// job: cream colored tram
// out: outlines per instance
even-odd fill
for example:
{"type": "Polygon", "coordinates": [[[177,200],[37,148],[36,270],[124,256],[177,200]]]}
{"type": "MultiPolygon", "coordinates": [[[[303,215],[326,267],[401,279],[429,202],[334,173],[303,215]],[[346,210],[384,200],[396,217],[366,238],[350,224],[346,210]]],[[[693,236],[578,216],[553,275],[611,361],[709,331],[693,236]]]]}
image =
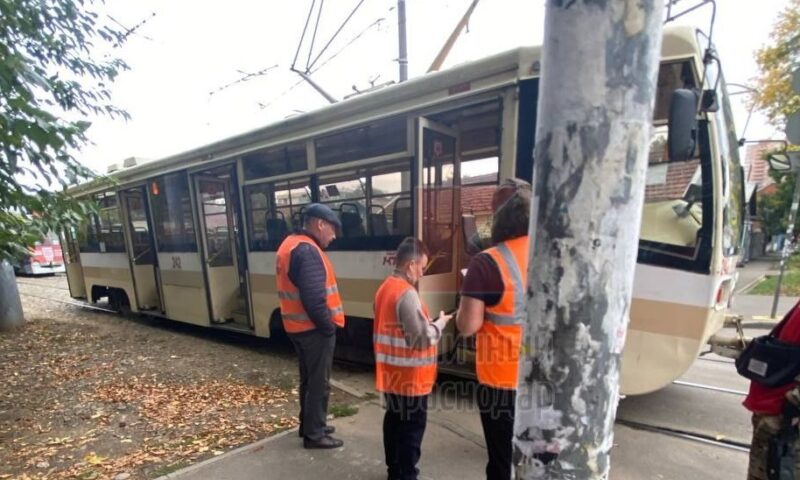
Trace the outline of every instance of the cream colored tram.
{"type": "MultiPolygon", "coordinates": [[[[281,329],[275,279],[275,250],[287,233],[297,226],[304,206],[311,202],[324,202],[339,212],[344,227],[328,252],[336,270],[348,325],[340,334],[338,355],[352,359],[371,359],[372,305],[374,293],[394,264],[393,251],[404,236],[418,235],[432,251],[432,261],[419,288],[432,311],[455,309],[462,270],[472,254],[465,239],[488,234],[491,220],[490,199],[494,186],[504,177],[531,178],[537,102],[540,48],[524,47],[391,86],[171,157],[139,164],[131,160],[113,175],[119,183],[112,188],[92,183],[72,189],[74,196],[95,196],[102,209],[83,228],[67,232],[68,274],[72,296],[94,302],[106,297],[112,306],[203,326],[268,337],[281,329]]],[[[682,374],[701,351],[709,336],[719,329],[732,291],[742,228],[742,178],[724,82],[712,71],[703,76],[704,37],[691,28],[665,28],[653,140],[632,309],[622,372],[622,393],[639,394],[661,388],[682,374]],[[705,75],[707,90],[716,87],[717,111],[701,112],[698,148],[693,160],[671,163],[665,154],[666,120],[672,90],[679,88],[698,88],[705,75]]],[[[473,346],[450,333],[442,342],[442,367],[460,371],[473,357],[473,346]]]]}

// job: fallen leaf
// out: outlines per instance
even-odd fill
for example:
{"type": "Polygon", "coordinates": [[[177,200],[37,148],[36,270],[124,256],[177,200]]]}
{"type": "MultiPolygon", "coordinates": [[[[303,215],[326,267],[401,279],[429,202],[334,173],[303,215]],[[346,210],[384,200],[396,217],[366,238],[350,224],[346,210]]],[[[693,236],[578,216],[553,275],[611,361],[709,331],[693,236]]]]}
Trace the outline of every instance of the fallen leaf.
{"type": "Polygon", "coordinates": [[[98,456],[93,452],[83,458],[85,459],[83,460],[92,465],[99,465],[103,463],[107,458],[107,457],[98,456]]]}

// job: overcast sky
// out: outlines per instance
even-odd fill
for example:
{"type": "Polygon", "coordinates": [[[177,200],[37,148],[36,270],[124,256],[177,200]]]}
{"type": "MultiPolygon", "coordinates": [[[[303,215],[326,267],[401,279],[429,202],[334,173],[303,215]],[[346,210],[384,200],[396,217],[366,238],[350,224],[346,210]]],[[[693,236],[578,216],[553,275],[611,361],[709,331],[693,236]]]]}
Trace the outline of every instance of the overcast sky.
{"type": "MultiPolygon", "coordinates": [[[[88,134],[95,145],[86,147],[79,158],[90,167],[104,172],[107,165],[131,156],[157,159],[280,120],[298,112],[310,111],[328,103],[290,71],[311,0],[286,0],[203,2],[192,0],[138,0],[134,2],[110,1],[104,8],[113,18],[130,27],[155,13],[122,48],[115,50],[132,68],[120,76],[113,87],[113,101],[131,114],[131,121],[96,119],[88,134]],[[218,90],[246,74],[278,65],[264,75],[218,90]]],[[[371,79],[377,84],[398,79],[396,0],[365,0],[330,47],[319,57],[313,77],[337,98],[353,93],[352,86],[367,88],[371,79]]],[[[453,65],[519,46],[542,43],[545,0],[483,0],[474,12],[468,32],[460,38],[444,66],[453,65]]],[[[787,0],[719,0],[714,37],[728,82],[749,83],[756,74],[753,52],[765,44],[778,12],[787,6],[787,0]]],[[[471,0],[407,0],[410,77],[423,74],[471,0]]],[[[311,58],[315,58],[359,0],[327,0],[324,5],[311,58]]],[[[777,134],[755,113],[747,132],[748,139],[774,138],[777,134]]],[[[711,7],[705,7],[679,20],[708,31],[711,7]]],[[[747,117],[743,95],[733,97],[737,129],[740,133],[747,117]]],[[[315,15],[296,64],[302,69],[307,63],[315,15]]],[[[694,4],[696,0],[681,0],[680,4],[694,4]]]]}

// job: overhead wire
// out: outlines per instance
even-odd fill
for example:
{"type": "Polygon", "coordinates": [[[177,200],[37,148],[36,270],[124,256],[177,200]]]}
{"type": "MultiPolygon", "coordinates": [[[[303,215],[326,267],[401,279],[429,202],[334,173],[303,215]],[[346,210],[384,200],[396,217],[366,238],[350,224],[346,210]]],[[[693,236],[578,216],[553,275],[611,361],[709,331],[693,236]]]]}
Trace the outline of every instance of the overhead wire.
{"type": "Polygon", "coordinates": [[[271,70],[277,68],[279,64],[277,64],[267,67],[259,71],[251,73],[248,73],[238,79],[209,92],[209,96],[213,96],[214,94],[224,90],[234,85],[245,82],[255,77],[264,75],[271,70]]]}
{"type": "Polygon", "coordinates": [[[328,41],[327,43],[315,58],[307,67],[309,72],[339,34],[347,24],[352,17],[357,11],[364,2],[364,0],[360,0],[355,7],[333,35],[328,41]]]}
{"type": "Polygon", "coordinates": [[[309,72],[310,68],[310,62],[315,42],[319,25],[324,4],[324,0],[320,0],[320,6],[319,8],[315,26],[314,31],[308,53],[308,55],[305,72],[309,72]]]}
{"type": "Polygon", "coordinates": [[[294,68],[302,46],[305,36],[307,29],[316,1],[317,0],[312,0],[311,5],[301,36],[291,68],[294,68]]]}
{"type": "MultiPolygon", "coordinates": [[[[323,61],[322,63],[312,70],[308,70],[307,73],[311,74],[319,71],[332,60],[338,56],[369,31],[387,20],[385,16],[377,19],[352,38],[343,46],[332,55],[323,61]]],[[[263,110],[271,106],[276,102],[287,95],[306,81],[301,79],[296,82],[282,92],[266,103],[257,102],[260,109],[263,110]]],[[[347,18],[346,22],[364,1],[362,1],[347,18]]],[[[389,13],[396,9],[395,5],[391,5],[387,11],[389,13]]],[[[307,19],[311,19],[311,10],[307,19]]],[[[313,61],[315,63],[320,59],[318,58],[313,61]]],[[[344,24],[339,29],[340,31],[344,24]]]]}

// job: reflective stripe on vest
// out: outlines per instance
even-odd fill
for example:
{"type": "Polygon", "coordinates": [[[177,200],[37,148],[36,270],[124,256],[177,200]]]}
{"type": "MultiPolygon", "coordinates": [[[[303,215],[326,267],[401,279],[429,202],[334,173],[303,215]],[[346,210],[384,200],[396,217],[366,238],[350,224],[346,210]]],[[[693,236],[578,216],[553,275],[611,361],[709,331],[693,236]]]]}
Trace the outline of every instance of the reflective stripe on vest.
{"type": "Polygon", "coordinates": [[[284,328],[287,333],[298,333],[311,330],[316,328],[302,305],[299,290],[289,277],[292,250],[301,244],[306,242],[317,249],[323,262],[326,274],[326,283],[325,287],[326,301],[332,320],[337,326],[344,327],[344,313],[333,267],[327,256],[311,237],[300,234],[294,234],[289,236],[283,241],[278,249],[276,257],[276,274],[278,295],[284,328]]]}
{"type": "MultiPolygon", "coordinates": [[[[397,317],[397,307],[399,301],[405,293],[414,288],[405,280],[393,275],[385,280],[376,293],[375,302],[375,316],[373,332],[373,343],[375,352],[376,372],[376,389],[382,392],[408,396],[418,396],[430,394],[436,377],[437,355],[436,345],[422,348],[415,348],[408,346],[401,326],[397,317]]],[[[422,303],[424,317],[429,318],[428,308],[422,303]]]]}
{"type": "Polygon", "coordinates": [[[504,289],[499,302],[495,305],[486,307],[484,322],[476,337],[476,372],[480,383],[496,388],[507,389],[516,389],[518,380],[518,367],[523,325],[525,318],[525,295],[529,240],[524,236],[501,243],[485,251],[495,262],[500,273],[504,289]]]}

